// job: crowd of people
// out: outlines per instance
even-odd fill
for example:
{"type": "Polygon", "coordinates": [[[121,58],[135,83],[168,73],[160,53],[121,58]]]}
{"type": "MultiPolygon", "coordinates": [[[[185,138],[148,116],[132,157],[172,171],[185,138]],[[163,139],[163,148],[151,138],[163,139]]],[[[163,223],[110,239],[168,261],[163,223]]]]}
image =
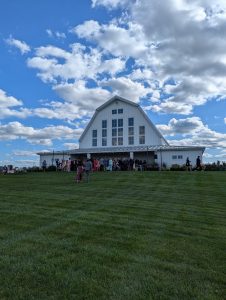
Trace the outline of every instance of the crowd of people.
{"type": "MultiPolygon", "coordinates": [[[[146,170],[147,166],[147,164],[145,160],[136,160],[124,158],[124,159],[101,158],[99,159],[95,158],[93,159],[89,159],[92,165],[92,171],[96,172],[97,171],[117,171],[140,170],[146,170]]],[[[56,162],[56,171],[67,171],[65,172],[77,171],[78,167],[82,164],[83,166],[87,159],[80,159],[72,160],[70,159],[66,160],[62,160],[56,159],[55,164],[56,162]]],[[[47,168],[47,163],[45,159],[42,164],[42,168],[45,172],[47,168]]]]}

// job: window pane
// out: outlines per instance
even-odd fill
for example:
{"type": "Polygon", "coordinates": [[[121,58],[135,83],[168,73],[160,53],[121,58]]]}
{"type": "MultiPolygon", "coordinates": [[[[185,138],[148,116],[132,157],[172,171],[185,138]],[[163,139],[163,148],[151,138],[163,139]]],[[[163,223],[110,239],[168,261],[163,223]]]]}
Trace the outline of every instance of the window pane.
{"type": "Polygon", "coordinates": [[[118,109],[118,114],[122,114],[123,113],[123,109],[118,109]]]}
{"type": "Polygon", "coordinates": [[[102,128],[107,128],[107,120],[102,120],[102,128]]]}
{"type": "Polygon", "coordinates": [[[140,135],[144,135],[145,133],[145,126],[139,126],[139,133],[140,135]]]}
{"type": "Polygon", "coordinates": [[[93,139],[92,142],[92,146],[97,146],[97,139],[93,139]]]}
{"type": "Polygon", "coordinates": [[[177,159],[177,155],[173,155],[172,158],[173,159],[177,159]]]}
{"type": "Polygon", "coordinates": [[[118,139],[118,145],[123,145],[123,139],[124,138],[120,137],[118,139]]]}
{"type": "Polygon", "coordinates": [[[106,138],[102,138],[102,146],[107,146],[107,139],[106,138]]]}
{"type": "Polygon", "coordinates": [[[123,127],[123,119],[118,119],[118,127],[123,127]]]}
{"type": "Polygon", "coordinates": [[[133,145],[134,143],[134,138],[135,137],[131,136],[128,138],[128,141],[129,145],[133,145]]]}
{"type": "Polygon", "coordinates": [[[106,137],[107,135],[107,129],[102,129],[102,137],[106,137]]]}
{"type": "Polygon", "coordinates": [[[93,130],[92,133],[92,137],[95,138],[97,137],[97,130],[93,130]]]}
{"type": "Polygon", "coordinates": [[[128,126],[134,126],[134,118],[128,118],[128,126]]]}
{"type": "Polygon", "coordinates": [[[112,146],[116,146],[117,144],[117,138],[112,138],[112,146]]]}
{"type": "Polygon", "coordinates": [[[113,138],[115,136],[117,136],[117,129],[115,128],[113,129],[112,130],[112,134],[113,138]]]}
{"type": "Polygon", "coordinates": [[[117,110],[115,108],[113,111],[112,109],[112,114],[117,114],[117,110]]]}
{"type": "Polygon", "coordinates": [[[129,127],[128,130],[129,128],[128,133],[130,135],[134,135],[134,127],[129,127]]]}
{"type": "Polygon", "coordinates": [[[118,128],[118,136],[123,136],[123,128],[118,128]]]}
{"type": "Polygon", "coordinates": [[[140,136],[139,139],[139,144],[145,144],[145,136],[140,136]]]}
{"type": "Polygon", "coordinates": [[[113,119],[112,122],[112,128],[117,127],[117,119],[113,119]]]}

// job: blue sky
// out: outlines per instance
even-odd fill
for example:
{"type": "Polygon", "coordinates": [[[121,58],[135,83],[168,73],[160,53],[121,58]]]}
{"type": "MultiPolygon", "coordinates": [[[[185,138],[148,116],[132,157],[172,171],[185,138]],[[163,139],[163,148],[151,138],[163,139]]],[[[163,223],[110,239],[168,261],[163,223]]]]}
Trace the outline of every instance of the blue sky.
{"type": "Polygon", "coordinates": [[[226,161],[226,44],[225,36],[226,28],[226,3],[222,0],[139,0],[64,0],[43,0],[35,1],[25,0],[15,1],[1,0],[0,5],[0,165],[12,163],[17,166],[29,166],[38,165],[38,157],[35,153],[40,151],[72,149],[78,146],[78,138],[97,107],[116,94],[140,104],[150,118],[172,145],[199,145],[207,147],[204,158],[205,162],[218,161],[226,161]]]}

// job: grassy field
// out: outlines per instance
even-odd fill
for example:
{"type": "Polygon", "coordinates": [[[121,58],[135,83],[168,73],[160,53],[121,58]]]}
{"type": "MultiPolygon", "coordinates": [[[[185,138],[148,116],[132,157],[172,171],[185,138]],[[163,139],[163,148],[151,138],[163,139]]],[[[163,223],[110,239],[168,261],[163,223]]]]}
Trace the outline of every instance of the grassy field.
{"type": "Polygon", "coordinates": [[[91,182],[78,184],[74,182],[74,174],[58,173],[40,173],[0,176],[0,299],[118,299],[225,299],[226,272],[226,241],[226,172],[117,172],[92,174],[91,182]]]}

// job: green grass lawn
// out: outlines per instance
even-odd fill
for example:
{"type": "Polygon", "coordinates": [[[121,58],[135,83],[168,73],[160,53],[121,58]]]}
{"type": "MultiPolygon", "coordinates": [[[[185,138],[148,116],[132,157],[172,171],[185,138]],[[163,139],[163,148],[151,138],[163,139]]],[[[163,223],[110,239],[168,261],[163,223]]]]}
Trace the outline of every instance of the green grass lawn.
{"type": "Polygon", "coordinates": [[[226,256],[226,217],[225,213],[226,203],[226,172],[120,172],[92,174],[91,182],[78,184],[74,183],[74,174],[58,173],[53,172],[0,176],[0,299],[117,299],[225,299],[226,276],[225,272],[226,256]]]}

